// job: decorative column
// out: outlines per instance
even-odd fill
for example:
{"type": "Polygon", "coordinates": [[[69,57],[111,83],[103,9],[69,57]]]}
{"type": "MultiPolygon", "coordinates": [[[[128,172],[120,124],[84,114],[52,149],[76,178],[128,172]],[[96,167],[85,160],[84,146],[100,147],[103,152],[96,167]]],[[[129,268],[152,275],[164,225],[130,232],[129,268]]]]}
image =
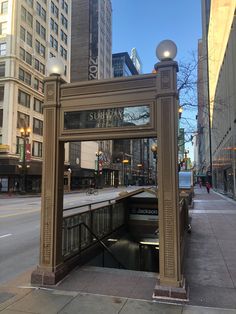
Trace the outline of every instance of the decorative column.
{"type": "MultiPolygon", "coordinates": [[[[178,96],[176,80],[178,68],[178,64],[172,60],[171,56],[164,50],[168,57],[164,58],[157,57],[162,61],[154,66],[157,72],[157,127],[158,149],[158,204],[159,226],[159,257],[160,277],[154,291],[154,298],[164,298],[187,299],[187,294],[181,270],[180,237],[179,222],[179,199],[178,176],[178,148],[177,144],[178,132],[178,96]]],[[[171,42],[175,47],[175,43],[171,42]]]]}
{"type": "Polygon", "coordinates": [[[31,283],[36,284],[54,284],[60,280],[63,276],[64,272],[62,254],[62,230],[63,208],[63,190],[64,168],[64,143],[58,140],[60,128],[60,86],[63,82],[59,75],[54,75],[45,80],[44,120],[44,125],[43,160],[42,187],[41,214],[40,248],[40,258],[39,265],[35,271],[34,270],[31,276],[31,283]]]}

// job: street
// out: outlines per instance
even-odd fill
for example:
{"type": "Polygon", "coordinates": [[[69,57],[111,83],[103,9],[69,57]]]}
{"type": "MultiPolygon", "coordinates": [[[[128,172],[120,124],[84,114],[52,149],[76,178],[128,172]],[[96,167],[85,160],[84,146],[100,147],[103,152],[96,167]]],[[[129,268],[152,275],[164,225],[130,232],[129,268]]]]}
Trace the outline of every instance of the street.
{"type": "MultiPolygon", "coordinates": [[[[39,243],[40,221],[40,216],[41,196],[29,197],[0,195],[0,283],[7,281],[29,268],[37,265],[39,260],[39,243]]],[[[123,187],[116,189],[104,189],[100,190],[98,195],[87,196],[85,192],[72,193],[64,195],[64,209],[68,208],[116,198],[121,191],[131,191],[140,187],[123,187]]]]}

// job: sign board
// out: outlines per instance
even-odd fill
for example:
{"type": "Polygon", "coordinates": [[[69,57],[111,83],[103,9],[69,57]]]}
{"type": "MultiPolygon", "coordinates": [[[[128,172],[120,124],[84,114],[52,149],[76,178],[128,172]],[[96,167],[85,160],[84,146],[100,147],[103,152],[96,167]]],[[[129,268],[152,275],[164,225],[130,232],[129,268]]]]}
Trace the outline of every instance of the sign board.
{"type": "Polygon", "coordinates": [[[147,105],[143,105],[139,106],[136,106],[109,108],[89,110],[77,111],[68,111],[64,112],[64,130],[83,129],[98,128],[121,127],[126,127],[145,126],[150,125],[150,107],[147,105]]]}
{"type": "Polygon", "coordinates": [[[9,145],[1,144],[0,145],[0,153],[10,152],[9,151],[9,145]]]}
{"type": "Polygon", "coordinates": [[[31,144],[30,143],[26,143],[25,148],[25,158],[27,162],[31,161],[31,144]]]}

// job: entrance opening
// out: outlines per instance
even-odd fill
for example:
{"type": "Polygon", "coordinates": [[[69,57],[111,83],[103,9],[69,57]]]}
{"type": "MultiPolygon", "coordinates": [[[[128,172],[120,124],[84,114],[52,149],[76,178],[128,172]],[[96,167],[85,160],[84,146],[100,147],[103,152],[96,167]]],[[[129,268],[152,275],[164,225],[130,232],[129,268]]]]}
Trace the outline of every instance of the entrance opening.
{"type": "Polygon", "coordinates": [[[111,237],[105,240],[105,244],[110,247],[108,251],[102,247],[101,252],[93,259],[89,261],[88,265],[98,266],[102,267],[123,268],[131,270],[156,272],[159,273],[159,242],[158,219],[157,198],[156,193],[149,188],[145,188],[138,193],[130,197],[127,196],[126,203],[126,208],[127,218],[125,228],[120,237],[111,237]]]}
{"type": "Polygon", "coordinates": [[[76,157],[74,165],[70,163],[71,175],[71,185],[77,181],[78,187],[72,187],[79,192],[73,199],[73,207],[68,207],[64,198],[63,231],[63,256],[65,261],[79,254],[84,255],[80,263],[88,265],[146,271],[159,272],[159,242],[158,219],[157,184],[157,154],[153,154],[152,147],[157,142],[155,138],[138,139],[114,141],[108,145],[107,141],[96,141],[69,143],[73,148],[76,157]],[[112,150],[105,150],[111,146],[112,150]]]}

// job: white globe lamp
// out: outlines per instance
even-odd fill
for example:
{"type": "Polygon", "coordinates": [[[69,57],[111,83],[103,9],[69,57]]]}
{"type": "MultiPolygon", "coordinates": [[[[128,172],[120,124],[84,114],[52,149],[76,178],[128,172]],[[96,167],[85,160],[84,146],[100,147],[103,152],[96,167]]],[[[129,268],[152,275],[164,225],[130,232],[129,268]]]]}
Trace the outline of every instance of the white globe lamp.
{"type": "Polygon", "coordinates": [[[173,41],[169,40],[162,40],[158,45],[156,49],[156,54],[157,58],[161,61],[165,61],[172,60],[176,57],[177,53],[177,47],[175,43],[173,41]]]}
{"type": "Polygon", "coordinates": [[[64,74],[64,65],[62,61],[63,60],[61,60],[57,58],[53,57],[54,58],[49,58],[47,64],[47,68],[49,76],[50,75],[57,75],[59,76],[64,74]]]}

